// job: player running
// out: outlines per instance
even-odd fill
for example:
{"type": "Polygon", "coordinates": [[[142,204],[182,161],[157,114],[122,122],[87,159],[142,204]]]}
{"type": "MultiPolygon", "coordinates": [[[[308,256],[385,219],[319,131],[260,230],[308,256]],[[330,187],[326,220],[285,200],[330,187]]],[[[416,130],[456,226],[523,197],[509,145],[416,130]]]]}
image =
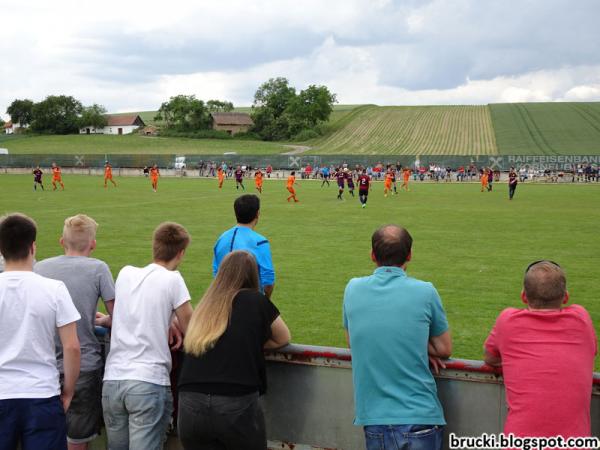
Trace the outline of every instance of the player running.
{"type": "Polygon", "coordinates": [[[480,179],[481,185],[481,192],[488,191],[489,191],[488,184],[488,173],[487,169],[483,169],[481,175],[480,179]]]}
{"type": "Polygon", "coordinates": [[[343,200],[342,196],[344,192],[345,186],[345,180],[346,176],[344,171],[340,168],[337,168],[335,173],[334,176],[336,178],[338,187],[338,194],[337,198],[340,200],[343,200]]]}
{"type": "Polygon", "coordinates": [[[385,175],[384,186],[384,197],[387,197],[389,192],[391,192],[392,186],[392,181],[394,177],[390,169],[389,168],[385,175]]]}
{"type": "Polygon", "coordinates": [[[37,185],[39,184],[42,190],[44,190],[44,187],[42,181],[42,176],[43,172],[41,170],[39,166],[38,166],[33,170],[34,180],[34,191],[37,190],[37,185]]]}
{"type": "Polygon", "coordinates": [[[220,189],[222,188],[225,177],[225,174],[223,169],[220,165],[217,170],[218,184],[218,188],[220,189]]]}
{"type": "Polygon", "coordinates": [[[263,178],[263,174],[261,170],[259,169],[257,169],[255,173],[255,186],[261,195],[262,194],[263,178]]]}
{"type": "Polygon", "coordinates": [[[508,183],[509,189],[509,200],[512,200],[518,183],[518,177],[516,172],[514,168],[511,167],[509,174],[509,179],[508,183]]]}
{"type": "Polygon", "coordinates": [[[344,169],[346,176],[346,178],[349,192],[354,198],[354,189],[355,187],[353,177],[353,173],[347,169],[344,169]]]}
{"type": "Polygon", "coordinates": [[[112,165],[107,161],[105,162],[104,179],[104,188],[107,188],[107,181],[110,181],[114,186],[115,188],[117,185],[115,181],[114,183],[112,172],[112,165]]]}
{"type": "Polygon", "coordinates": [[[160,173],[157,165],[155,163],[150,170],[150,176],[152,188],[154,192],[157,192],[158,180],[160,173]]]}
{"type": "Polygon", "coordinates": [[[367,199],[371,184],[371,180],[367,173],[366,169],[362,169],[362,174],[358,178],[359,194],[359,198],[362,208],[366,208],[367,199]]]}
{"type": "Polygon", "coordinates": [[[61,190],[64,190],[64,185],[62,181],[61,169],[54,161],[52,164],[53,179],[52,177],[53,192],[54,191],[58,188],[57,187],[56,183],[59,183],[61,187],[61,190]]]}
{"type": "Polygon", "coordinates": [[[286,187],[288,191],[291,195],[287,198],[288,203],[292,198],[295,202],[299,202],[299,201],[296,196],[296,193],[294,188],[294,184],[297,184],[295,180],[295,171],[292,171],[290,175],[287,180],[287,184],[286,187]]]}
{"type": "Polygon", "coordinates": [[[410,190],[408,186],[409,186],[409,182],[411,173],[411,169],[409,168],[404,168],[403,173],[403,182],[400,188],[401,189],[405,189],[406,193],[407,192],[410,190]]]}
{"type": "Polygon", "coordinates": [[[391,166],[390,169],[390,171],[392,175],[392,182],[393,190],[394,194],[398,194],[397,188],[397,184],[396,175],[397,171],[395,166],[391,166]]]}
{"type": "Polygon", "coordinates": [[[235,171],[236,190],[238,190],[241,185],[242,190],[245,191],[245,188],[243,184],[243,178],[244,172],[239,165],[238,165],[235,171]]]}

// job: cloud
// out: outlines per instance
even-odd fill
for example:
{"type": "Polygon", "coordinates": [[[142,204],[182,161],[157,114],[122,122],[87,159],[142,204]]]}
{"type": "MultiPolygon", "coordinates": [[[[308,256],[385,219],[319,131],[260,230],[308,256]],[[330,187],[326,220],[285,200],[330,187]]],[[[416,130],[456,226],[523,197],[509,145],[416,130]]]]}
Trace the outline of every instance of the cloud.
{"type": "Polygon", "coordinates": [[[11,2],[0,0],[3,15],[0,40],[3,44],[0,71],[0,114],[14,98],[31,98],[38,101],[50,94],[74,95],[86,104],[101,103],[112,111],[155,109],[172,94],[187,93],[203,98],[223,98],[248,106],[258,85],[272,76],[285,76],[299,89],[311,84],[327,84],[342,103],[417,104],[535,101],[600,100],[600,54],[596,49],[600,34],[596,21],[600,13],[600,3],[594,0],[525,0],[518,2],[463,0],[409,0],[330,0],[325,4],[319,0],[277,0],[222,0],[218,2],[192,2],[176,0],[167,5],[156,0],[125,2],[106,0],[101,5],[73,0],[11,2]]]}

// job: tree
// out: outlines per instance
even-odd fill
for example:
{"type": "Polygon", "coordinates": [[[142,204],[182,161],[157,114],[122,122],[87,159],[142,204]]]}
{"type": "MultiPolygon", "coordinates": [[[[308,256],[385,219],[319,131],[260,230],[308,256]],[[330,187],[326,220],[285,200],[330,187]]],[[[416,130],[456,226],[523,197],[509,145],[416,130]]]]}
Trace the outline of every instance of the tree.
{"type": "Polygon", "coordinates": [[[22,127],[26,126],[32,122],[34,102],[28,99],[18,100],[20,99],[15,99],[9,106],[5,112],[10,115],[11,120],[13,124],[18,124],[22,127]]]}
{"type": "Polygon", "coordinates": [[[233,111],[234,107],[233,103],[231,102],[216,100],[209,100],[205,103],[209,112],[229,112],[233,111]]]}
{"type": "Polygon", "coordinates": [[[255,94],[252,109],[252,116],[254,123],[253,131],[254,131],[265,140],[275,140],[284,139],[289,136],[288,125],[288,120],[284,114],[291,100],[296,96],[295,89],[289,85],[289,81],[285,78],[279,77],[270,79],[259,87],[255,94]]]}
{"type": "Polygon", "coordinates": [[[336,95],[331,93],[326,86],[318,86],[312,85],[298,94],[294,88],[290,86],[286,78],[279,77],[270,79],[259,87],[255,94],[252,110],[252,116],[254,123],[253,129],[263,140],[279,140],[288,139],[303,130],[312,128],[328,119],[332,111],[332,107],[336,100],[336,95]]]}
{"type": "Polygon", "coordinates": [[[189,96],[183,95],[179,95],[170,98],[168,102],[162,103],[155,118],[158,121],[165,121],[168,128],[172,128],[181,131],[190,131],[207,129],[211,127],[212,123],[212,119],[206,106],[202,100],[196,99],[194,95],[189,96]]]}
{"type": "Polygon", "coordinates": [[[286,110],[289,117],[290,127],[290,135],[293,136],[305,129],[312,129],[318,124],[328,120],[333,109],[333,105],[336,101],[336,95],[331,93],[326,86],[320,86],[310,85],[308,88],[302,91],[294,98],[290,102],[286,110]]]}
{"type": "Polygon", "coordinates": [[[94,104],[91,106],[83,107],[79,121],[79,128],[88,127],[92,127],[97,129],[105,127],[107,124],[107,119],[106,115],[107,111],[102,105],[94,104]]]}
{"type": "Polygon", "coordinates": [[[61,95],[59,96],[49,96],[43,101],[35,104],[33,108],[33,118],[31,125],[33,130],[40,133],[55,134],[68,134],[78,132],[80,116],[83,109],[81,102],[70,96],[61,95]]]}

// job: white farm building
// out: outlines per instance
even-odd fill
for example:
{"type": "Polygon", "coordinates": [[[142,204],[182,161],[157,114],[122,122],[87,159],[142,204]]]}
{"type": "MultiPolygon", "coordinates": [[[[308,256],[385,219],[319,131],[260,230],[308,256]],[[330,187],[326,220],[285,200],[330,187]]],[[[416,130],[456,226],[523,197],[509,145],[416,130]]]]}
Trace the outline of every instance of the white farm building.
{"type": "Polygon", "coordinates": [[[92,126],[82,127],[80,130],[80,134],[109,134],[118,135],[129,134],[141,127],[145,127],[145,124],[139,115],[133,114],[128,115],[107,115],[107,125],[102,128],[96,128],[92,126]]]}

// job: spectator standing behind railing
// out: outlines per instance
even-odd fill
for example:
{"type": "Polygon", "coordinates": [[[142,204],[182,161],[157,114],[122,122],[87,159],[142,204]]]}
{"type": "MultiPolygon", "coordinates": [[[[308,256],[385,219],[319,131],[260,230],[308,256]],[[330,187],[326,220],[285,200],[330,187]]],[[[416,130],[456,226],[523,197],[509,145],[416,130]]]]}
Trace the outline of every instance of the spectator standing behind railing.
{"type": "MultiPolygon", "coordinates": [[[[34,271],[40,275],[64,282],[82,319],[77,324],[77,332],[81,349],[80,375],[75,388],[75,392],[71,406],[67,413],[67,436],[69,450],[82,450],[87,448],[89,443],[99,434],[102,422],[102,411],[101,398],[103,363],[100,344],[95,334],[95,321],[99,296],[103,299],[108,312],[112,313],[115,295],[113,278],[107,264],[90,256],[96,246],[96,236],[97,224],[91,217],[81,214],[65,219],[61,241],[65,254],[40,261],[34,267],[34,271]]],[[[63,374],[63,353],[60,341],[56,338],[57,359],[59,370],[63,374]]]]}
{"type": "Polygon", "coordinates": [[[80,349],[75,323],[80,317],[63,282],[46,278],[32,272],[36,248],[36,224],[29,218],[20,214],[13,214],[0,219],[0,250],[5,259],[5,270],[0,277],[0,449],[16,449],[19,443],[23,450],[67,450],[65,413],[69,408],[79,373],[80,361],[80,349]],[[61,391],[55,353],[54,337],[57,332],[63,348],[64,360],[64,383],[61,391]]]}
{"type": "Polygon", "coordinates": [[[259,289],[258,269],[254,257],[247,251],[235,251],[226,255],[221,263],[216,277],[207,290],[192,317],[184,342],[185,353],[178,383],[179,397],[178,425],[181,442],[186,450],[197,449],[264,450],[266,446],[265,420],[257,398],[266,391],[266,373],[263,349],[281,347],[290,341],[290,333],[277,308],[259,289]]]}
{"type": "Polygon", "coordinates": [[[260,198],[253,194],[246,194],[237,198],[234,203],[234,209],[237,225],[223,233],[218,239],[214,246],[213,255],[213,276],[216,276],[219,267],[224,257],[234,250],[247,250],[255,257],[258,267],[261,290],[270,298],[274,287],[275,275],[269,241],[265,237],[254,231],[260,216],[260,198]]]}
{"type": "Polygon", "coordinates": [[[388,225],[376,230],[372,237],[372,259],[378,266],[373,275],[350,280],[345,290],[343,308],[343,323],[351,350],[355,403],[355,424],[364,426],[367,448],[389,449],[406,448],[441,450],[445,421],[443,411],[437,395],[436,383],[429,367],[430,360],[436,371],[439,366],[444,367],[440,359],[451,355],[451,339],[445,312],[438,294],[433,285],[407,276],[406,267],[412,256],[412,238],[406,229],[393,225],[388,225]]]}
{"type": "Polygon", "coordinates": [[[168,340],[171,318],[174,312],[181,330],[185,333],[192,311],[189,292],[181,275],[176,270],[183,258],[191,237],[180,224],[165,222],[156,229],[153,236],[153,263],[143,268],[126,266],[120,271],[115,284],[115,297],[110,350],[106,363],[102,396],[102,403],[107,434],[108,448],[112,450],[162,450],[173,409],[173,401],[170,386],[170,372],[172,363],[168,340]]]}
{"type": "Polygon", "coordinates": [[[513,433],[517,436],[550,436],[577,437],[591,436],[590,409],[594,358],[597,352],[597,342],[591,318],[585,309],[578,305],[564,306],[569,299],[565,274],[558,264],[550,261],[538,261],[531,264],[526,270],[521,298],[527,309],[507,308],[499,315],[493,328],[485,343],[485,362],[494,366],[502,366],[508,407],[508,414],[504,428],[504,434],[513,433]]]}

